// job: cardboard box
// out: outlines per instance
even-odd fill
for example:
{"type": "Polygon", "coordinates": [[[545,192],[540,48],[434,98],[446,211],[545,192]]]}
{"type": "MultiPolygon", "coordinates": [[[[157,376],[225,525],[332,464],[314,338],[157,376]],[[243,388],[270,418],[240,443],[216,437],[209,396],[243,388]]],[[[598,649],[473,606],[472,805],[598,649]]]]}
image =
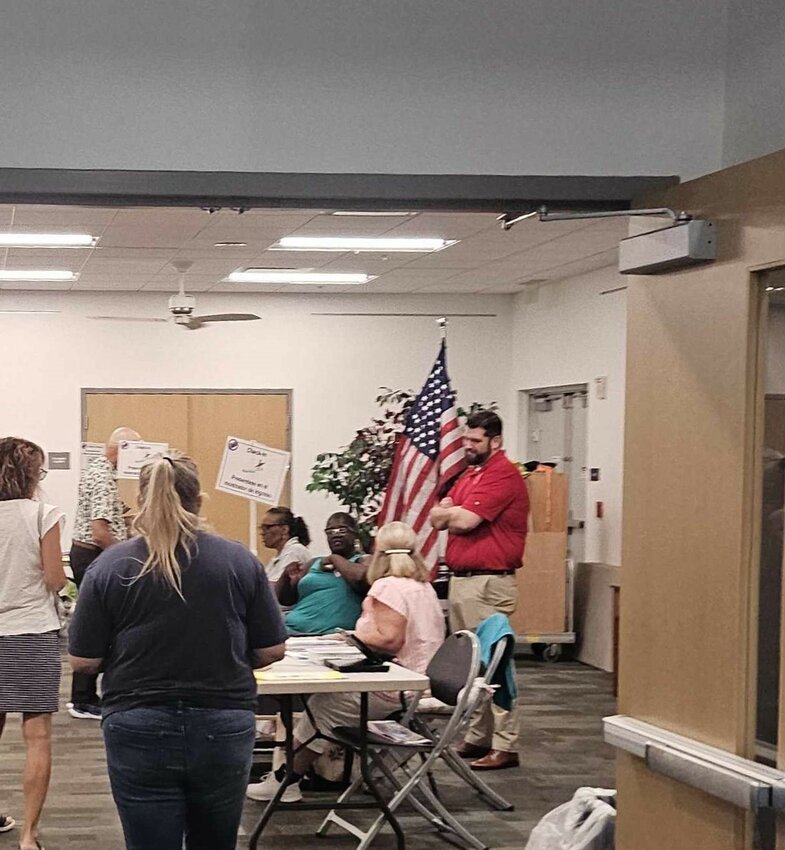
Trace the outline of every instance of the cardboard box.
{"type": "Polygon", "coordinates": [[[568,478],[564,473],[554,472],[533,472],[525,478],[528,492],[530,507],[529,528],[530,532],[566,532],[568,517],[568,499],[569,495],[568,478]]]}
{"type": "Polygon", "coordinates": [[[555,532],[530,532],[527,537],[523,567],[515,573],[519,591],[518,608],[510,618],[513,629],[519,634],[542,633],[563,633],[566,626],[566,569],[567,531],[555,532]]]}

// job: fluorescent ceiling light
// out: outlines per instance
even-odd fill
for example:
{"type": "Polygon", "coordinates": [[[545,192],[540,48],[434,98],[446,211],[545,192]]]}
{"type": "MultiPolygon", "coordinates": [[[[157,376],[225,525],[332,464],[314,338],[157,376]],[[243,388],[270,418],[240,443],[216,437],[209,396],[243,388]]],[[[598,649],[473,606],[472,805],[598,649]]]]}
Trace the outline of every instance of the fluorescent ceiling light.
{"type": "Polygon", "coordinates": [[[218,248],[231,247],[246,247],[248,243],[239,241],[223,241],[214,243],[214,247],[218,248]]]}
{"type": "Polygon", "coordinates": [[[435,252],[454,244],[458,241],[432,238],[372,238],[350,237],[321,237],[289,236],[281,239],[267,250],[343,252],[435,252]]]}
{"type": "Polygon", "coordinates": [[[32,233],[0,232],[0,246],[5,247],[93,247],[98,242],[97,238],[89,234],[65,233],[32,233]]]}
{"type": "Polygon", "coordinates": [[[0,280],[17,281],[72,281],[78,279],[78,273],[72,271],[58,270],[0,270],[0,280]]]}
{"type": "Polygon", "coordinates": [[[56,310],[0,310],[0,315],[48,315],[59,314],[60,311],[56,310]]]}
{"type": "Polygon", "coordinates": [[[337,210],[329,213],[328,215],[350,217],[407,217],[417,215],[417,212],[401,211],[363,211],[341,210],[337,210]]]}
{"type": "Polygon", "coordinates": [[[225,279],[231,282],[295,284],[326,284],[349,285],[365,284],[377,276],[364,273],[327,273],[309,270],[303,271],[288,269],[264,269],[251,268],[233,272],[225,279]]]}

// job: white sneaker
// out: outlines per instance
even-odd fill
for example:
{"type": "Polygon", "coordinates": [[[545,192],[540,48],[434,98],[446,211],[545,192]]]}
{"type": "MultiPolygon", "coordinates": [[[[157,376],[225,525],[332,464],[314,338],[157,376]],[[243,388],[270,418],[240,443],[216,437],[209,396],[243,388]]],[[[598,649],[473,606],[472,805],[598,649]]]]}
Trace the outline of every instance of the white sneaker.
{"type": "Polygon", "coordinates": [[[68,710],[68,714],[72,717],[78,719],[88,719],[101,721],[102,717],[100,706],[83,704],[73,704],[68,710]]]}
{"type": "MultiPolygon", "coordinates": [[[[260,801],[267,801],[272,800],[279,788],[281,783],[276,778],[274,773],[270,772],[265,776],[261,782],[249,784],[246,791],[246,797],[253,800],[260,801]]],[[[282,795],[281,802],[286,803],[298,802],[302,800],[302,793],[298,782],[288,785],[282,795]]]]}

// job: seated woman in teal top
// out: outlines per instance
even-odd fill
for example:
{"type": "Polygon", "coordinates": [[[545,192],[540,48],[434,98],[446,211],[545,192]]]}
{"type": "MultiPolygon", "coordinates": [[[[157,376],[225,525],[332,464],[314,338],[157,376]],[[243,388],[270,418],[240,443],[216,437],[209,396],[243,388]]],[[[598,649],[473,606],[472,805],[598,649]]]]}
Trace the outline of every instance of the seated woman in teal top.
{"type": "Polygon", "coordinates": [[[280,604],[294,606],[285,615],[286,628],[291,635],[315,635],[331,633],[337,628],[353,629],[361,613],[362,602],[368,588],[364,575],[370,558],[355,552],[358,533],[356,521],[348,513],[338,512],[328,518],[325,530],[331,555],[318,558],[303,566],[295,563],[288,566],[276,584],[276,593],[280,604]]]}

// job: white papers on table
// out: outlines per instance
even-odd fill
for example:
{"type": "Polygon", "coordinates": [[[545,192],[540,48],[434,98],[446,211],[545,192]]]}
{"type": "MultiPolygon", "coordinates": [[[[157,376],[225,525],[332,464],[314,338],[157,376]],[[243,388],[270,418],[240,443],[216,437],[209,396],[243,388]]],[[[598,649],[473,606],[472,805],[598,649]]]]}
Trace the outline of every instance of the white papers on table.
{"type": "Polygon", "coordinates": [[[307,661],[317,664],[322,664],[325,659],[354,660],[363,658],[362,654],[354,647],[339,639],[317,636],[310,637],[297,637],[289,638],[286,642],[286,652],[289,657],[307,661]]]}

